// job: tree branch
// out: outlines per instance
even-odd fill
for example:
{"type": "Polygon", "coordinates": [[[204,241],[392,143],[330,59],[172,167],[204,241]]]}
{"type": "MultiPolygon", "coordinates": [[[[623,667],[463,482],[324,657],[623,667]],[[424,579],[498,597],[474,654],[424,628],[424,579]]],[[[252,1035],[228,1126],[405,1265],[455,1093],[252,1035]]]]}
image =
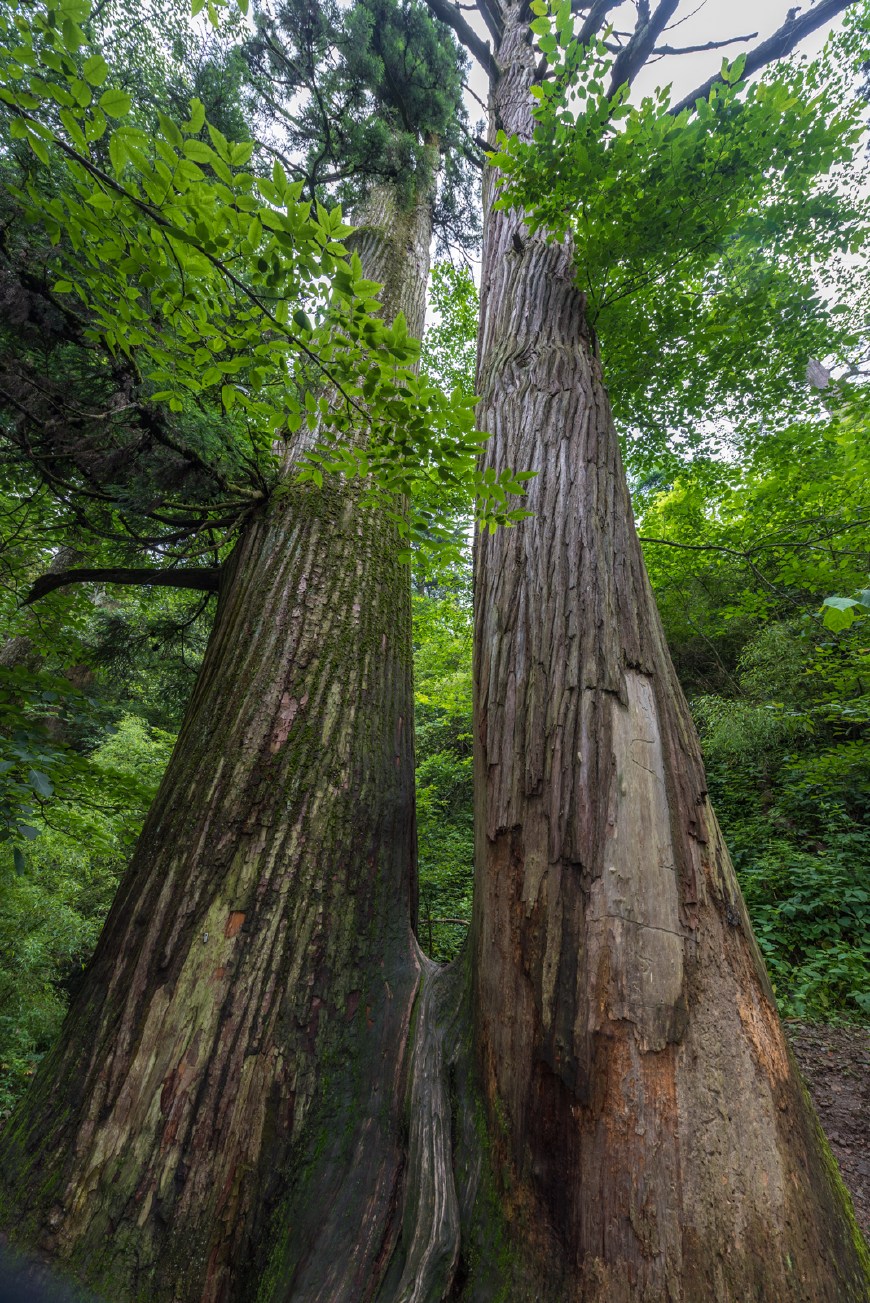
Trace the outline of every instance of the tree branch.
{"type": "Polygon", "coordinates": [[[221,574],[221,568],[177,568],[173,569],[108,567],[110,568],[75,568],[42,575],[33,584],[21,605],[26,607],[59,588],[80,583],[109,583],[116,584],[161,586],[214,593],[218,592],[221,574]]]}
{"type": "Polygon", "coordinates": [[[611,98],[625,83],[631,83],[652,53],[657,41],[679,6],[680,0],[661,0],[651,15],[648,4],[638,3],[638,25],[630,40],[614,61],[608,94],[611,98]]]}
{"type": "Polygon", "coordinates": [[[707,42],[707,44],[684,47],[675,47],[666,45],[658,46],[652,51],[654,55],[658,56],[673,55],[671,56],[705,52],[726,47],[737,43],[746,42],[757,38],[758,32],[733,37],[725,40],[707,42]]]}
{"type": "Polygon", "coordinates": [[[499,0],[477,0],[476,4],[470,7],[475,8],[481,15],[496,45],[500,42],[503,32],[503,23],[499,0]]]}
{"type": "MultiPolygon", "coordinates": [[[[799,10],[795,8],[789,10],[785,21],[775,33],[748,53],[743,76],[748,77],[771,63],[779,60],[791,53],[804,38],[848,8],[856,0],[822,0],[817,6],[798,17],[799,10]]],[[[692,108],[698,100],[706,100],[714,86],[722,79],[717,73],[672,108],[671,113],[676,115],[686,109],[692,108]]]]}
{"type": "Polygon", "coordinates": [[[578,33],[577,38],[579,44],[587,44],[597,32],[607,14],[610,10],[618,7],[619,0],[597,0],[593,4],[578,33]]]}
{"type": "Polygon", "coordinates": [[[492,79],[498,79],[498,68],[488,43],[475,33],[458,8],[447,0],[426,0],[426,4],[435,17],[452,28],[461,42],[481,64],[492,79]]]}

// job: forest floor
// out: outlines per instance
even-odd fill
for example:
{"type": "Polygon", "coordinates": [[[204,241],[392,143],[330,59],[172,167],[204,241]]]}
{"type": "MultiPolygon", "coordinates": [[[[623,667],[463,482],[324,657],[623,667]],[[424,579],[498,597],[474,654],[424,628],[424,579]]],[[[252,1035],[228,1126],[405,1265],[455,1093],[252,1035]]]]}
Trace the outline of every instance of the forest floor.
{"type": "Polygon", "coordinates": [[[802,1023],[796,1020],[788,1020],[786,1026],[793,1049],[846,1184],[852,1196],[858,1221],[865,1235],[870,1239],[870,1030],[865,1028],[802,1023]]]}

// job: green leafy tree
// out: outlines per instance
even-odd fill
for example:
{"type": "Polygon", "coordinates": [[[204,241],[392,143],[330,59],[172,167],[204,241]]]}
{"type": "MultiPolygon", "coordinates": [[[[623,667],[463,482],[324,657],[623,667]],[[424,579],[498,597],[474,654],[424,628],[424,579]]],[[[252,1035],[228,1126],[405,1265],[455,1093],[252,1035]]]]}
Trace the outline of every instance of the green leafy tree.
{"type": "MultiPolygon", "coordinates": [[[[710,412],[721,419],[755,388],[753,374],[781,347],[798,398],[817,309],[795,313],[810,287],[776,255],[776,239],[763,225],[781,207],[787,248],[792,217],[811,211],[823,176],[855,149],[862,106],[796,72],[740,84],[848,5],[836,2],[789,14],[778,32],[675,106],[666,91],[633,105],[630,87],[649,60],[668,53],[667,29],[690,11],[675,0],[628,6],[480,3],[493,48],[465,29],[462,12],[430,0],[489,69],[493,169],[486,178],[477,420],[492,432],[482,463],[494,473],[507,464],[539,471],[527,490],[531,516],[518,529],[477,538],[475,557],[475,892],[470,963],[473,1063],[481,1087],[492,1187],[511,1194],[492,1203],[482,1187],[463,1228],[467,1242],[508,1244],[506,1254],[480,1253],[469,1295],[579,1299],[745,1297],[861,1299],[867,1292],[868,1259],[788,1050],[731,863],[711,808],[699,744],[673,669],[641,555],[606,384],[617,320],[628,327],[615,348],[614,399],[624,421],[663,412],[647,464],[660,473],[669,433],[710,412]],[[743,294],[757,267],[762,292],[743,294]],[[774,318],[787,329],[771,339],[774,318]]],[[[821,239],[864,240],[860,206],[853,221],[846,201],[821,223],[821,239]]],[[[865,38],[856,23],[838,59],[856,78],[865,38]]]]}
{"type": "Polygon", "coordinates": [[[641,524],[650,575],[676,665],[699,722],[710,786],[782,1011],[793,1016],[866,1017],[868,972],[866,940],[870,891],[861,845],[866,837],[868,773],[865,619],[860,599],[824,598],[833,589],[860,590],[870,563],[863,426],[857,411],[848,403],[827,423],[803,424],[758,438],[741,459],[688,466],[668,491],[660,491],[644,509],[641,524]],[[854,602],[846,607],[824,605],[822,599],[854,602]]]}
{"type": "MultiPolygon", "coordinates": [[[[440,970],[415,948],[407,578],[392,521],[361,479],[335,476],[362,464],[380,492],[410,491],[417,472],[391,478],[340,401],[309,379],[315,360],[287,357],[292,380],[305,376],[315,413],[289,454],[301,459],[335,408],[346,418],[333,443],[253,516],[221,578],[221,610],[178,747],[62,1041],[4,1136],[4,1218],[114,1296],[312,1298],[666,1298],[863,1298],[867,1263],[789,1058],[708,794],[693,728],[673,674],[635,535],[588,302],[578,285],[570,231],[529,226],[520,211],[491,207],[497,176],[487,174],[478,417],[495,434],[472,485],[502,507],[515,467],[529,468],[532,514],[514,530],[479,532],[475,570],[476,890],[468,959],[440,970]],[[78,1122],[52,1115],[57,1092],[79,1109],[87,1144],[71,1142],[78,1122]]],[[[504,157],[534,133],[532,85],[550,82],[524,5],[485,3],[492,52],[452,5],[434,4],[491,72],[492,131],[505,130],[504,157]]],[[[368,277],[420,297],[404,256],[428,246],[421,205],[390,186],[375,186],[353,237],[368,277]]],[[[679,6],[671,0],[638,9],[609,70],[613,113],[679,6]]],[[[559,10],[555,25],[582,48],[606,25],[610,4],[559,10]]],[[[746,63],[758,67],[844,6],[825,1],[746,63]]],[[[425,391],[410,384],[386,400],[386,442],[402,443],[389,422],[425,391]]],[[[661,146],[660,110],[639,134],[639,150],[661,146]]],[[[363,351],[350,326],[335,365],[363,351]]],[[[724,146],[741,125],[737,111],[718,124],[724,146]]],[[[359,399],[368,414],[385,394],[377,385],[359,399]]],[[[429,484],[437,457],[416,457],[429,484]]],[[[839,156],[832,130],[819,156],[839,156]]],[[[403,299],[384,291],[387,319],[403,299]]]]}
{"type": "MultiPolygon", "coordinates": [[[[403,1060],[426,964],[410,930],[416,917],[409,570],[404,554],[416,528],[414,503],[436,478],[477,498],[488,520],[507,519],[512,477],[476,478],[472,399],[417,377],[437,153],[426,122],[415,124],[426,168],[407,185],[376,177],[350,227],[276,161],[269,179],[245,170],[252,151],[208,127],[199,102],[180,126],[163,114],[149,136],[98,55],[87,52],[73,8],[36,12],[7,56],[4,90],[14,131],[60,192],[30,176],[13,198],[56,239],[49,294],[82,303],[84,340],[135,371],[151,404],[195,425],[266,482],[261,492],[189,495],[154,507],[142,465],[146,544],[165,564],[142,581],[220,591],[215,624],[176,748],[60,1038],[3,1135],[2,1219],[24,1243],[52,1214],[45,1200],[53,1183],[67,1212],[53,1250],[71,1270],[111,1297],[215,1297],[260,1288],[348,1299],[385,1266],[414,1282],[411,1182],[405,1231],[396,1192],[410,1159],[394,1066],[403,1060]],[[214,564],[185,567],[193,539],[200,539],[214,564]],[[370,1230],[345,1254],[348,1227],[359,1222],[370,1230]],[[130,1144],[111,1139],[120,1124],[130,1144]]],[[[74,567],[34,584],[33,599],[73,581],[136,582],[128,568],[74,567]]],[[[105,507],[123,528],[132,518],[114,491],[105,507]]],[[[35,428],[28,411],[11,431],[25,444],[35,428]]],[[[200,454],[200,471],[214,483],[214,458],[200,454]]],[[[66,485],[72,510],[85,495],[66,485]]]]}

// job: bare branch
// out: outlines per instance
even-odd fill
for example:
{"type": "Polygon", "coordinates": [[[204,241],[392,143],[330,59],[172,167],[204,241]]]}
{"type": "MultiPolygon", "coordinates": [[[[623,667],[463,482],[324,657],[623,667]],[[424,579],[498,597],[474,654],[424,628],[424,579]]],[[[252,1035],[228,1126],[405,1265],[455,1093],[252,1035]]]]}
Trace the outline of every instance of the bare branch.
{"type": "Polygon", "coordinates": [[[220,568],[184,568],[166,569],[109,567],[105,568],[78,568],[46,573],[35,581],[20,605],[27,606],[62,587],[83,583],[106,583],[141,586],[145,585],[160,586],[214,593],[218,592],[221,574],[220,568]]]}
{"type": "Polygon", "coordinates": [[[638,24],[632,38],[614,61],[608,95],[612,96],[626,83],[631,83],[652,53],[658,40],[679,6],[680,0],[661,0],[654,12],[650,13],[648,2],[638,2],[638,24]]]}
{"type": "Polygon", "coordinates": [[[482,17],[496,45],[500,42],[504,28],[503,20],[499,0],[477,0],[475,7],[482,17]]]}
{"type": "Polygon", "coordinates": [[[723,48],[736,43],[746,42],[757,38],[758,32],[748,34],[717,41],[710,41],[705,44],[685,47],[674,47],[666,45],[656,47],[652,53],[657,56],[692,54],[723,48]]]}
{"type": "MultiPolygon", "coordinates": [[[[597,0],[591,6],[589,12],[578,33],[577,39],[580,44],[587,44],[597,32],[608,12],[618,7],[619,0],[597,0]]],[[[579,7],[575,7],[576,12],[579,7]]]]}
{"type": "Polygon", "coordinates": [[[481,64],[494,81],[498,76],[498,69],[488,42],[484,41],[471,27],[462,14],[459,8],[448,0],[426,0],[426,4],[435,18],[451,27],[461,42],[481,64]]]}
{"type": "MultiPolygon", "coordinates": [[[[822,0],[819,4],[800,16],[797,8],[790,9],[784,23],[773,35],[748,53],[743,76],[748,77],[768,65],[789,55],[805,37],[835,18],[857,0],[822,0]]],[[[718,74],[710,78],[670,110],[675,115],[694,106],[698,100],[706,100],[720,78],[718,74]]]]}
{"type": "Polygon", "coordinates": [[[464,79],[462,84],[467,93],[471,95],[484,112],[488,112],[488,106],[484,101],[464,79]]]}

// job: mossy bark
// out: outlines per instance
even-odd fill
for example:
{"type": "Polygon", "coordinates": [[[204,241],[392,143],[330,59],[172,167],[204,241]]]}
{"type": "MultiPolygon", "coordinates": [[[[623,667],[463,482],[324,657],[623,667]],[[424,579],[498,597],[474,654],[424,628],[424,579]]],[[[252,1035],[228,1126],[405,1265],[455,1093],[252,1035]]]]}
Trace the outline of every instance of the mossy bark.
{"type": "MultiPolygon", "coordinates": [[[[480,428],[492,432],[485,465],[536,470],[529,487],[530,518],[511,531],[479,535],[476,547],[476,874],[473,934],[475,1058],[482,1085],[491,1168],[512,1253],[500,1277],[506,1298],[615,1303],[767,1300],[842,1303],[870,1298],[866,1252],[788,1048],[728,855],[709,804],[697,735],[675,676],[642,559],[601,368],[568,248],[525,229],[520,212],[486,214],[478,388],[480,428]]],[[[507,132],[529,137],[534,59],[523,2],[507,0],[497,58],[503,73],[492,91],[493,120],[507,132]]]]}
{"type": "MultiPolygon", "coordinates": [[[[416,880],[413,804],[413,714],[409,584],[394,527],[346,481],[327,481],[321,490],[294,484],[291,450],[285,483],[239,543],[226,572],[206,657],[173,757],[61,1038],[0,1141],[0,1223],[16,1243],[47,1256],[109,1300],[360,1299],[372,1295],[401,1241],[407,1041],[423,965],[413,938],[416,880]]],[[[385,314],[404,311],[412,333],[422,332],[431,225],[429,196],[403,211],[389,188],[376,189],[355,241],[367,277],[383,282],[385,314]]]]}

